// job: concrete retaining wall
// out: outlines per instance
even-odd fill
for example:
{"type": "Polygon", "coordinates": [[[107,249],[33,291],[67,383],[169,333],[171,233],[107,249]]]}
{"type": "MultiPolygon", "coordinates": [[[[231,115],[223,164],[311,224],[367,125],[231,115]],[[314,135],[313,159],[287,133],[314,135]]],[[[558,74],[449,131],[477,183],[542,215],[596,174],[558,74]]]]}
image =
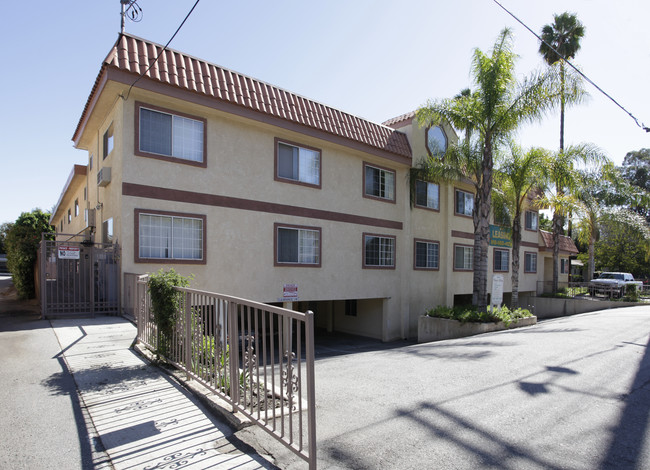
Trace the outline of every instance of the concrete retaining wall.
{"type": "Polygon", "coordinates": [[[639,305],[636,303],[617,301],[586,299],[567,299],[543,297],[530,297],[519,304],[527,308],[540,319],[560,317],[614,308],[618,308],[639,305]]]}
{"type": "Polygon", "coordinates": [[[420,316],[418,322],[418,343],[430,342],[463,337],[489,332],[526,326],[536,324],[537,319],[535,316],[522,319],[507,326],[503,322],[493,323],[464,323],[454,320],[424,316],[420,316]]]}

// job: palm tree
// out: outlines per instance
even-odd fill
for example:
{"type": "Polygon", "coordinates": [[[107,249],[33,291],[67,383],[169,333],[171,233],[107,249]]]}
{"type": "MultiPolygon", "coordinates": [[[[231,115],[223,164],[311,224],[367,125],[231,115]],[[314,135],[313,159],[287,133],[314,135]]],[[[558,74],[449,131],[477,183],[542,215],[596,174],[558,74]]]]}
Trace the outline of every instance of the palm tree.
{"type": "Polygon", "coordinates": [[[533,148],[524,153],[518,145],[510,144],[510,153],[498,170],[496,177],[496,184],[494,194],[494,208],[499,220],[505,220],[510,223],[512,232],[512,271],[511,275],[512,287],[511,308],[518,307],[520,252],[522,234],[521,227],[521,218],[526,208],[530,206],[539,186],[539,175],[543,173],[542,164],[548,157],[548,151],[540,148],[533,148]]]}
{"type": "Polygon", "coordinates": [[[563,59],[573,59],[581,46],[580,41],[584,35],[585,31],[584,27],[574,14],[566,12],[559,15],[554,15],[554,23],[545,25],[542,30],[541,36],[543,41],[540,43],[539,52],[547,63],[552,66],[559,61],[559,68],[562,94],[560,102],[560,151],[564,151],[564,129],[565,107],[564,91],[566,86],[566,76],[565,63],[563,59]]]}
{"type": "Polygon", "coordinates": [[[559,243],[560,237],[563,233],[563,220],[570,213],[577,211],[581,208],[580,201],[576,196],[580,189],[580,173],[576,168],[577,164],[592,165],[597,167],[594,171],[602,165],[607,164],[608,160],[598,148],[590,144],[570,145],[566,150],[548,154],[543,166],[547,189],[546,194],[538,203],[542,206],[549,207],[553,213],[552,221],[553,245],[553,268],[552,291],[556,293],[558,289],[559,267],[559,243]]]}
{"type": "MultiPolygon", "coordinates": [[[[551,74],[536,74],[519,83],[515,76],[515,54],[512,48],[512,35],[510,29],[504,29],[498,37],[489,55],[478,49],[474,50],[471,71],[476,88],[472,93],[454,98],[429,102],[416,113],[419,121],[422,126],[436,125],[444,120],[456,128],[465,131],[471,129],[471,142],[466,138],[462,146],[467,152],[479,151],[481,164],[476,170],[476,192],[473,212],[474,240],[473,305],[485,310],[487,303],[487,262],[494,159],[495,150],[521,123],[539,120],[559,99],[559,90],[553,86],[551,74]]],[[[436,167],[442,160],[428,159],[424,164],[436,167]]]]}

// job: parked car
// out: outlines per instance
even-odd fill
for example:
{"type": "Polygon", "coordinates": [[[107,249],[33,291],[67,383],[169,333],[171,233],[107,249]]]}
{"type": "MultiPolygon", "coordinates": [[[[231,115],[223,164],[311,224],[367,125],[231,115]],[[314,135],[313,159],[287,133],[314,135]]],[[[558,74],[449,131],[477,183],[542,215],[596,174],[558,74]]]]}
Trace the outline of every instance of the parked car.
{"type": "Polygon", "coordinates": [[[604,272],[596,279],[592,280],[589,284],[590,294],[593,296],[599,294],[607,295],[611,297],[616,296],[622,297],[625,293],[627,286],[631,285],[635,286],[637,290],[642,289],[643,283],[640,281],[635,281],[631,273],[613,272],[604,272]]]}

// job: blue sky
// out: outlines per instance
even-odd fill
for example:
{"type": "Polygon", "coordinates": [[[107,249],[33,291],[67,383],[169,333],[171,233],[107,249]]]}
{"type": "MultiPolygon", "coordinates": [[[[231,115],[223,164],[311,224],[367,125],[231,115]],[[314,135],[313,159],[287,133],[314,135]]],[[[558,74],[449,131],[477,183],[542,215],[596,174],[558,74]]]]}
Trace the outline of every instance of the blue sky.
{"type": "MultiPolygon", "coordinates": [[[[237,1],[202,0],[170,47],[248,75],[378,123],[415,109],[430,99],[447,98],[471,85],[469,71],[473,48],[489,50],[502,27],[512,27],[515,37],[515,51],[520,55],[517,71],[522,77],[543,66],[536,39],[491,0],[434,1],[430,0],[329,0],[324,2],[243,0],[237,1]]],[[[87,164],[87,154],[73,147],[71,138],[101,64],[120,32],[119,0],[65,1],[38,0],[30,2],[10,2],[3,7],[0,90],[4,112],[0,116],[1,196],[0,223],[16,220],[20,213],[37,207],[51,211],[74,164],[87,164]]],[[[557,13],[575,12],[587,29],[575,62],[595,82],[644,123],[650,127],[650,31],[647,26],[650,4],[647,0],[548,0],[544,2],[499,1],[537,32],[557,13]]],[[[588,84],[589,101],[566,112],[566,143],[592,142],[602,149],[619,165],[627,152],[650,146],[650,137],[623,111],[588,84]]],[[[194,0],[138,0],[144,14],[140,23],[126,22],[127,32],[163,44],[167,42],[193,4],[194,0]]],[[[542,146],[553,150],[559,143],[559,116],[552,113],[541,123],[524,127],[517,138],[522,146],[542,146]]]]}

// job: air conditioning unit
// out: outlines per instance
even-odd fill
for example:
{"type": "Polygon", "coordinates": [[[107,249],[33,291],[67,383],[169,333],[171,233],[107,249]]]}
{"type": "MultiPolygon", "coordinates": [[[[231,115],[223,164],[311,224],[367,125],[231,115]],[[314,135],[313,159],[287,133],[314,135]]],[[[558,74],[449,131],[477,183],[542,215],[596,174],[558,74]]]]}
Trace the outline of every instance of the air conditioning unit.
{"type": "Polygon", "coordinates": [[[103,187],[107,186],[110,183],[111,179],[111,168],[109,167],[104,167],[99,170],[97,177],[97,182],[98,186],[103,187]]]}

